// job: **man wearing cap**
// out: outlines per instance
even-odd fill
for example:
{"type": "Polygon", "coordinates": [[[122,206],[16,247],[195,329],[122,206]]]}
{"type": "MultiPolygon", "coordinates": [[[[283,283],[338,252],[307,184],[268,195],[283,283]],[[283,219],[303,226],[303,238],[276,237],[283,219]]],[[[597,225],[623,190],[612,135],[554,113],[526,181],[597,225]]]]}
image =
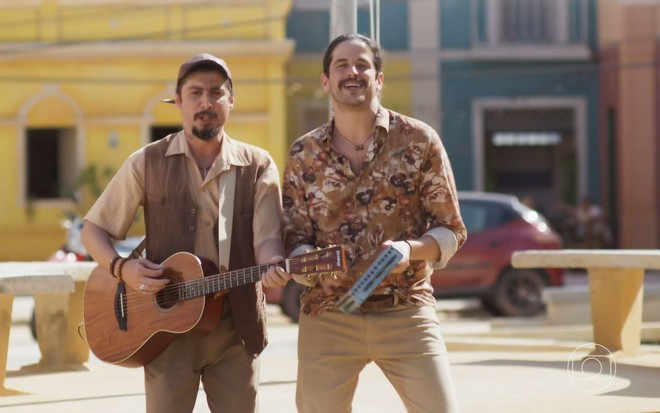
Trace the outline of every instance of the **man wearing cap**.
{"type": "MultiPolygon", "coordinates": [[[[128,158],[86,216],[82,236],[86,248],[97,262],[136,293],[155,294],[167,284],[167,280],[158,278],[164,270],[160,263],[175,252],[188,251],[231,271],[282,260],[280,186],[276,165],[266,151],[230,138],[223,129],[234,103],[232,76],[225,61],[209,54],[201,54],[191,58],[180,67],[174,100],[167,100],[181,110],[183,130],[143,147],[128,158]],[[111,240],[125,238],[139,207],[144,207],[146,234],[146,257],[127,260],[119,258],[111,240]]],[[[145,368],[146,403],[148,412],[189,412],[193,410],[201,378],[211,412],[257,412],[257,390],[259,379],[259,355],[267,343],[265,324],[265,301],[261,286],[284,285],[289,277],[280,268],[272,268],[262,275],[262,282],[230,289],[226,296],[222,318],[215,330],[204,336],[181,334],[145,368]]]]}

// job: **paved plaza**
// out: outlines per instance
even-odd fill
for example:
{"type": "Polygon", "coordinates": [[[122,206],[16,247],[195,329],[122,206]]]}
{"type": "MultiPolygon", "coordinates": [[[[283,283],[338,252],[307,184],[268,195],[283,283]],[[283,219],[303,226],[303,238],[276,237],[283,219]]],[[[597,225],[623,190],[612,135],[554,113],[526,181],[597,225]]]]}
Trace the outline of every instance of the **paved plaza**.
{"type": "MultiPolygon", "coordinates": [[[[543,324],[543,317],[529,320],[491,319],[476,307],[463,301],[441,301],[438,307],[450,356],[453,376],[463,412],[532,413],[553,412],[660,412],[660,346],[643,345],[641,355],[632,357],[585,358],[594,345],[587,340],[579,340],[580,336],[588,335],[588,326],[557,330],[555,335],[564,339],[556,340],[543,324]]],[[[64,372],[36,372],[24,367],[39,361],[39,349],[23,320],[30,302],[18,298],[14,307],[15,318],[19,319],[11,329],[6,387],[24,394],[0,398],[0,410],[14,413],[39,412],[59,413],[84,412],[144,412],[143,376],[141,369],[129,369],[104,363],[92,356],[83,370],[64,372]]],[[[260,396],[261,413],[295,413],[296,350],[297,327],[282,316],[273,305],[269,310],[270,345],[263,354],[260,396]]],[[[406,412],[391,386],[375,366],[369,365],[362,374],[353,406],[356,413],[406,412]]],[[[208,412],[204,392],[200,390],[195,412],[208,412]]]]}

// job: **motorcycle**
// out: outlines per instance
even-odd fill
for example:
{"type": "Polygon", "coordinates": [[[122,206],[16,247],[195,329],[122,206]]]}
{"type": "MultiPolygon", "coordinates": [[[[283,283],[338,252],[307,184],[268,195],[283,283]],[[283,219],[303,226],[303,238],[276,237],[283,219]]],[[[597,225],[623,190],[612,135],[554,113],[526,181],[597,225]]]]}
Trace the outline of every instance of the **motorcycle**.
{"type": "Polygon", "coordinates": [[[70,262],[91,261],[91,258],[82,243],[81,238],[81,233],[84,221],[81,217],[74,213],[68,212],[65,219],[61,222],[61,226],[66,230],[65,241],[63,245],[49,257],[47,261],[56,262],[70,262]]]}

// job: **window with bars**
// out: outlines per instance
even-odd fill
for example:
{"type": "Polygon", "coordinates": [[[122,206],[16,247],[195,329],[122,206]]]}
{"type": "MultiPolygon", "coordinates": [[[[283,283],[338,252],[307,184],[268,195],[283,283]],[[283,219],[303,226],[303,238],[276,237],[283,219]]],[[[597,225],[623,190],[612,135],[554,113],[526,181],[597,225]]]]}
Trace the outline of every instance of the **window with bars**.
{"type": "Polygon", "coordinates": [[[588,0],[473,0],[475,14],[474,19],[477,36],[477,43],[503,46],[534,45],[579,44],[587,41],[588,27],[588,0]]]}
{"type": "Polygon", "coordinates": [[[502,43],[552,43],[555,37],[554,29],[553,25],[555,10],[558,3],[554,1],[536,0],[501,0],[500,5],[501,37],[502,43]]]}

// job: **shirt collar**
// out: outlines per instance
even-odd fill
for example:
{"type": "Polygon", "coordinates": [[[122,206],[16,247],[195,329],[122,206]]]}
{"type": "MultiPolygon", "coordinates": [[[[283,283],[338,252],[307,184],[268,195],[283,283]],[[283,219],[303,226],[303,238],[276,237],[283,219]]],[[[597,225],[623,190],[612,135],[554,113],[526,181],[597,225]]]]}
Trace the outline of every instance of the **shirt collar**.
{"type": "MultiPolygon", "coordinates": [[[[394,119],[388,110],[379,105],[376,115],[376,119],[374,129],[376,133],[374,133],[374,139],[378,139],[380,135],[377,131],[377,129],[382,129],[386,134],[394,124],[394,119]]],[[[327,149],[329,149],[331,143],[335,120],[334,116],[330,121],[322,126],[319,132],[319,142],[327,149]]]]}
{"type": "MultiPolygon", "coordinates": [[[[227,170],[231,165],[238,166],[244,166],[249,165],[249,162],[245,156],[244,151],[241,151],[235,141],[234,142],[225,131],[219,155],[216,158],[214,169],[227,170]]],[[[166,156],[177,155],[181,155],[182,154],[194,160],[189,146],[185,138],[183,130],[175,136],[166,153],[166,156]]]]}

